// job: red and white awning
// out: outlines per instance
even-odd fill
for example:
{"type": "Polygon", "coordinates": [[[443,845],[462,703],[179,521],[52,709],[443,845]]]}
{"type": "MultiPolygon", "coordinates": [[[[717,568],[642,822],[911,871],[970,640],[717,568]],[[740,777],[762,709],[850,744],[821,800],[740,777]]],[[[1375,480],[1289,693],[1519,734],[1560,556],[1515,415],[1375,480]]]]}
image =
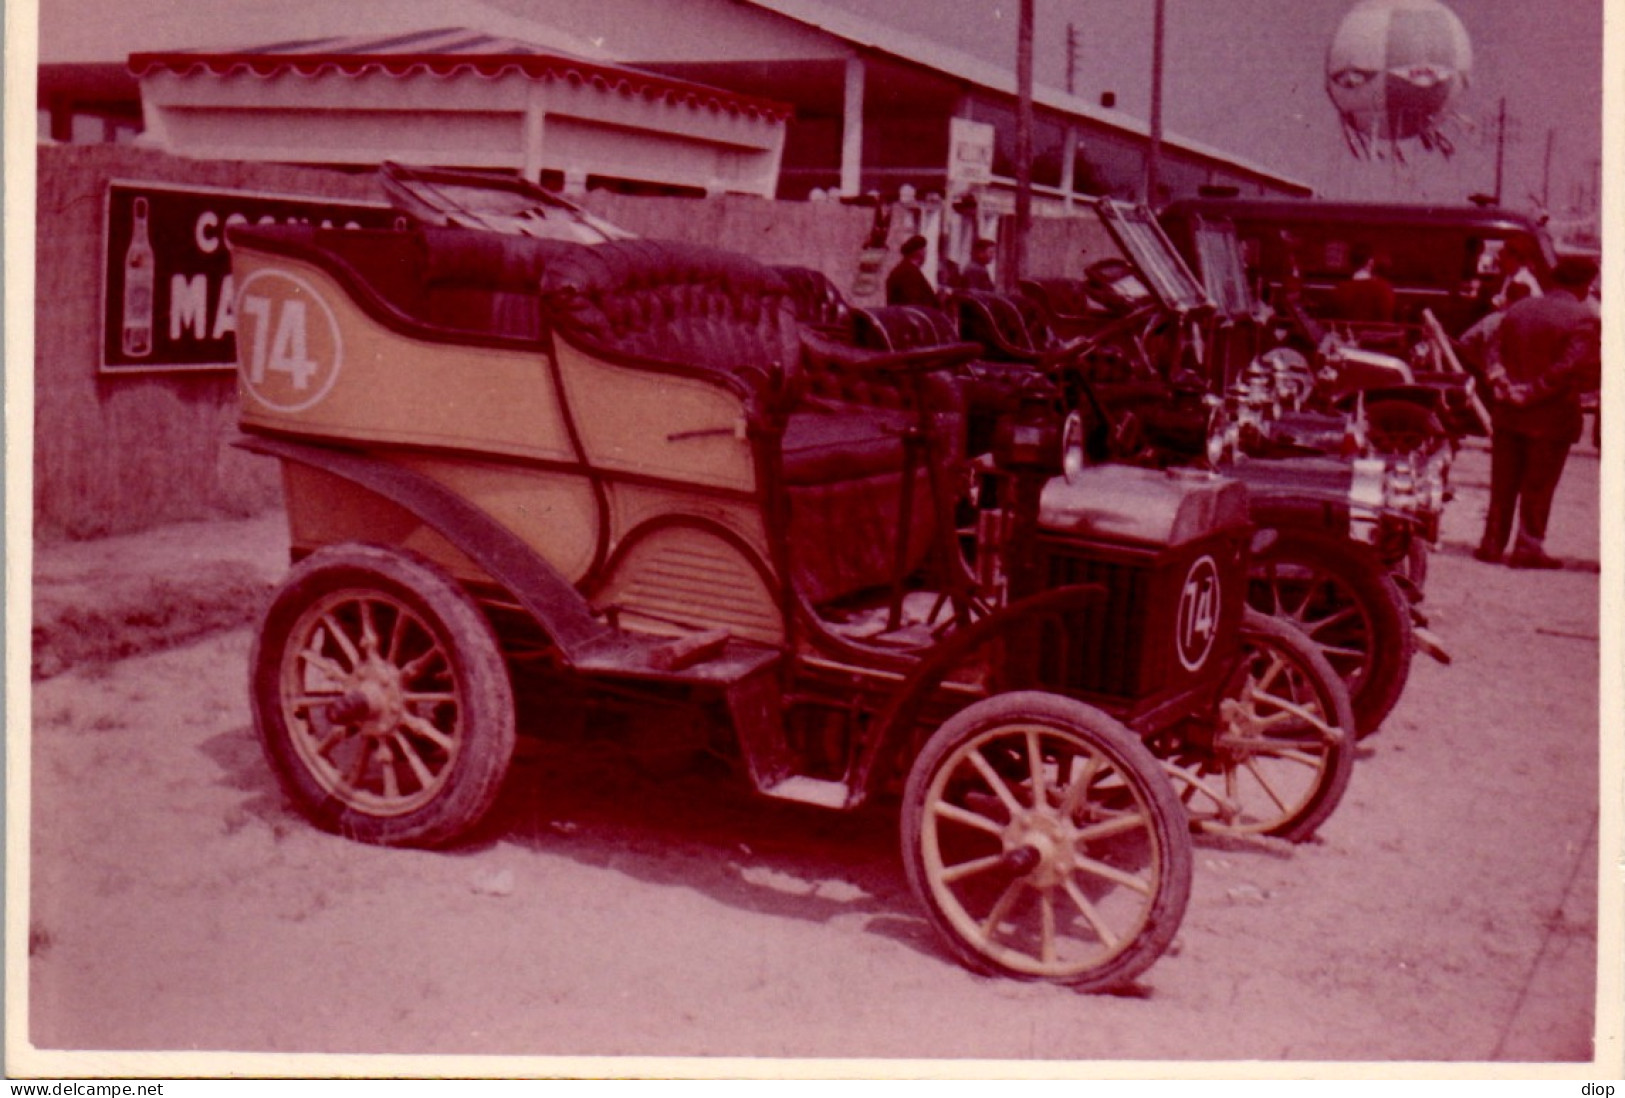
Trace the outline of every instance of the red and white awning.
{"type": "Polygon", "coordinates": [[[198,157],[364,165],[392,159],[406,162],[517,169],[533,179],[549,168],[576,178],[595,175],[707,190],[773,195],[790,107],[781,103],[571,55],[463,28],[446,28],[383,36],[306,39],[231,50],[153,52],[130,55],[129,66],[140,82],[149,138],[178,154],[198,157]]]}

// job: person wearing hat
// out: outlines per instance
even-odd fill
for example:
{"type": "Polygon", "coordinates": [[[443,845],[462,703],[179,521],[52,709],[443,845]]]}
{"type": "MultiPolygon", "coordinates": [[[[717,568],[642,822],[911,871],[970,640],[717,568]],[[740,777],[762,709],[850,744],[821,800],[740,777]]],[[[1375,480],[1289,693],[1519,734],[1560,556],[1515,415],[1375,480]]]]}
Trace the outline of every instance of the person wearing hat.
{"type": "Polygon", "coordinates": [[[1596,386],[1600,375],[1600,321],[1585,302],[1598,271],[1595,261],[1582,257],[1565,257],[1552,269],[1553,292],[1524,298],[1507,308],[1489,350],[1486,375],[1494,395],[1490,504],[1481,541],[1473,556],[1482,562],[1500,562],[1512,529],[1514,510],[1520,519],[1517,538],[1505,561],[1513,568],[1559,569],[1561,562],[1545,553],[1544,543],[1552,502],[1571,446],[1581,438],[1583,422],[1581,393],[1596,386]]]}
{"type": "Polygon", "coordinates": [[[886,297],[888,305],[903,305],[936,306],[938,302],[937,293],[924,273],[923,269],[926,258],[927,242],[923,236],[916,235],[909,238],[902,246],[902,258],[889,274],[886,281],[886,297]]]}

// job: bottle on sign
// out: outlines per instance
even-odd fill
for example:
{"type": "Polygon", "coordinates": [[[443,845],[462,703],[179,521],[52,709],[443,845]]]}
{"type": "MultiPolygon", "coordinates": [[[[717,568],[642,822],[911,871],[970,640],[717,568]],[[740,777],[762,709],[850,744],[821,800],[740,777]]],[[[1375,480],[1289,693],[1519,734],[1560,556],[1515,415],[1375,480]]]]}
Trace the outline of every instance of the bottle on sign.
{"type": "Polygon", "coordinates": [[[125,355],[133,357],[146,357],[152,350],[154,310],[155,258],[150,240],[148,222],[148,200],[144,197],[136,197],[133,204],[133,229],[124,264],[122,330],[122,348],[125,355]]]}

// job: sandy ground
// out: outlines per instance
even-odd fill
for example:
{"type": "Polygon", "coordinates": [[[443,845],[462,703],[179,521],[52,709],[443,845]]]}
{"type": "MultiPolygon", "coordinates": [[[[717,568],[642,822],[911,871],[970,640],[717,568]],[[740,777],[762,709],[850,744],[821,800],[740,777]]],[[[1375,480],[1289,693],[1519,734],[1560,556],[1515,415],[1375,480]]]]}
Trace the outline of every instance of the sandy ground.
{"type": "MultiPolygon", "coordinates": [[[[275,787],[251,733],[246,697],[247,628],[217,631],[185,646],[129,658],[84,661],[34,685],[27,1032],[37,1049],[613,1056],[1241,1061],[1501,1061],[1511,1075],[1533,1063],[1592,1060],[1598,914],[1598,466],[1595,451],[1576,451],[1560,493],[1550,548],[1569,563],[1561,573],[1522,573],[1471,561],[1487,485],[1487,454],[1467,450],[1428,587],[1430,616],[1456,657],[1450,668],[1419,657],[1406,696],[1359,762],[1348,796],[1312,845],[1199,841],[1194,896],[1174,950],[1148,972],[1137,995],[1084,996],[1056,987],[976,977],[954,964],[935,939],[902,876],[894,813],[882,807],[849,816],[759,800],[717,775],[577,749],[524,745],[499,807],[475,841],[443,854],[368,848],[317,832],[296,816],[275,787]]],[[[39,571],[95,591],[96,547],[70,546],[80,560],[42,553],[39,571]]],[[[275,525],[229,529],[252,568],[280,554],[275,525]]],[[[179,562],[197,553],[201,528],[168,544],[179,562]]]]}

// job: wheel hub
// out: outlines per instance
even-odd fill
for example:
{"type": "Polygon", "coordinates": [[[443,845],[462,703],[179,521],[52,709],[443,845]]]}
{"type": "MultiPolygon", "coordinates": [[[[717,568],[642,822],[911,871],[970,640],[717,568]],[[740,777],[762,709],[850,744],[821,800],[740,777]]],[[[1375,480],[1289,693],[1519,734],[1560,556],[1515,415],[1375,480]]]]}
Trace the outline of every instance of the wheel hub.
{"type": "Polygon", "coordinates": [[[348,684],[345,695],[330,708],[329,715],[336,722],[354,725],[359,734],[374,738],[388,736],[399,724],[405,711],[402,685],[399,670],[377,659],[370,659],[359,667],[348,684]]]}
{"type": "Polygon", "coordinates": [[[1013,868],[1026,874],[1034,886],[1046,889],[1057,887],[1067,879],[1075,867],[1075,829],[1051,811],[1034,810],[1023,814],[1014,821],[1005,838],[1006,856],[1013,868]]]}
{"type": "Polygon", "coordinates": [[[1236,762],[1249,758],[1253,753],[1248,743],[1261,741],[1264,733],[1264,726],[1254,703],[1254,691],[1250,682],[1243,690],[1241,699],[1226,698],[1220,702],[1219,711],[1222,730],[1215,739],[1215,750],[1224,758],[1236,762]]]}

